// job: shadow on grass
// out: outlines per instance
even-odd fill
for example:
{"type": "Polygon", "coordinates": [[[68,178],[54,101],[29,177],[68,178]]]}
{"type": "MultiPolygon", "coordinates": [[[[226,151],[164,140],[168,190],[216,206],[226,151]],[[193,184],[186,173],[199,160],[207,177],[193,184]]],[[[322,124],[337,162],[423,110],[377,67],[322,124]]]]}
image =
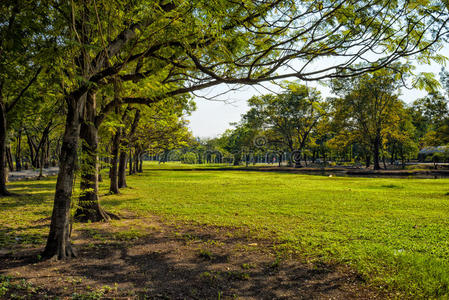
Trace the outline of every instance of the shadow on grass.
{"type": "Polygon", "coordinates": [[[0,248],[3,248],[7,250],[25,245],[41,245],[45,240],[47,236],[47,231],[45,230],[48,226],[46,223],[41,225],[37,225],[25,227],[18,227],[12,228],[0,229],[0,248]],[[39,233],[27,232],[30,230],[39,230],[39,233]]]}
{"type": "Polygon", "coordinates": [[[21,205],[35,204],[39,204],[44,202],[54,195],[55,186],[55,182],[26,181],[20,181],[9,185],[8,190],[13,194],[12,196],[0,197],[0,206],[4,206],[12,208],[21,205]]]}
{"type": "MultiPolygon", "coordinates": [[[[114,286],[117,284],[121,287],[116,296],[130,295],[155,299],[211,299],[236,297],[263,299],[334,298],[355,298],[360,291],[353,287],[348,291],[347,284],[361,284],[360,279],[350,274],[339,271],[334,267],[322,264],[318,265],[306,265],[294,260],[278,262],[273,256],[258,251],[236,250],[235,246],[246,245],[251,241],[246,237],[228,237],[215,231],[205,232],[203,227],[200,232],[186,231],[179,235],[171,234],[174,228],[168,230],[147,232],[135,238],[100,229],[87,229],[81,233],[78,246],[80,258],[56,263],[47,261],[35,264],[36,250],[27,256],[10,259],[5,266],[9,269],[25,266],[29,270],[27,279],[38,279],[43,272],[46,278],[52,278],[56,272],[62,278],[83,278],[76,287],[81,291],[86,291],[90,287],[114,286]],[[199,252],[206,246],[205,252],[199,252]],[[212,240],[215,244],[206,243],[212,240]]],[[[64,295],[63,279],[50,286],[52,292],[59,295],[64,295]]]]}
{"type": "Polygon", "coordinates": [[[23,207],[33,205],[33,206],[42,204],[49,200],[54,194],[54,192],[40,192],[36,193],[36,190],[28,189],[22,189],[18,191],[14,191],[18,195],[5,197],[0,198],[0,209],[13,209],[19,207],[23,207]]]}
{"type": "Polygon", "coordinates": [[[212,299],[222,297],[235,297],[266,299],[288,299],[296,296],[311,297],[315,295],[327,294],[334,295],[348,279],[346,275],[342,274],[337,275],[334,269],[326,266],[310,268],[303,265],[292,264],[273,268],[271,261],[258,261],[258,266],[247,270],[242,270],[240,266],[246,259],[227,262],[228,256],[222,256],[218,255],[213,258],[205,260],[195,255],[190,256],[179,253],[179,248],[168,249],[164,246],[176,241],[165,238],[147,238],[144,243],[137,243],[124,248],[119,244],[109,245],[117,249],[108,253],[96,251],[97,258],[104,262],[93,262],[76,265],[69,273],[75,272],[79,276],[87,276],[88,279],[112,285],[117,282],[128,284],[136,289],[138,294],[153,297],[161,296],[166,299],[182,299],[189,298],[212,299]]]}

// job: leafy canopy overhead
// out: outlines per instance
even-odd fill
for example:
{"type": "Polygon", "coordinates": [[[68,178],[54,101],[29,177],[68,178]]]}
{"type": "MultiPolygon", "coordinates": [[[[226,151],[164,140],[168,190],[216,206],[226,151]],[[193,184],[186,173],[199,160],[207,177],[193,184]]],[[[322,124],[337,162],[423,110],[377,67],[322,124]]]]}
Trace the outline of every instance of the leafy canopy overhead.
{"type": "Polygon", "coordinates": [[[301,80],[315,80],[332,77],[348,77],[383,68],[402,58],[416,57],[422,61],[445,60],[435,52],[440,46],[440,38],[447,33],[448,12],[445,3],[436,1],[389,1],[385,0],[365,1],[328,0],[324,1],[237,1],[223,0],[201,1],[142,1],[126,2],[85,1],[84,5],[63,2],[55,4],[55,11],[61,15],[62,24],[68,27],[63,39],[71,59],[61,59],[60,64],[66,66],[67,85],[71,85],[75,95],[79,95],[94,86],[99,87],[109,84],[118,79],[126,83],[127,90],[132,90],[132,84],[141,84],[146,87],[139,93],[123,95],[122,101],[128,103],[147,103],[159,99],[210,87],[221,83],[236,84],[256,84],[263,81],[295,77],[301,80]],[[323,57],[332,58],[324,64],[320,62],[323,57]]]}

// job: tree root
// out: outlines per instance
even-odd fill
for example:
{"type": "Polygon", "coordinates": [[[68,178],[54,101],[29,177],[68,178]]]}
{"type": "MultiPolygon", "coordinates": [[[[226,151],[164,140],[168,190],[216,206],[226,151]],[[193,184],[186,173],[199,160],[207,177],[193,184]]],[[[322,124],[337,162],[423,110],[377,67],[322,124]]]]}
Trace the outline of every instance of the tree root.
{"type": "Polygon", "coordinates": [[[17,196],[17,194],[10,192],[9,191],[5,189],[6,190],[2,190],[0,193],[0,197],[16,196],[17,196]]]}
{"type": "Polygon", "coordinates": [[[74,217],[74,221],[83,223],[92,222],[107,222],[111,220],[120,220],[121,218],[117,215],[113,213],[105,211],[105,210],[100,207],[96,208],[98,209],[86,209],[78,208],[75,213],[74,217]]]}
{"type": "Polygon", "coordinates": [[[58,249],[48,249],[46,248],[42,254],[42,258],[54,261],[67,259],[76,258],[77,254],[71,243],[67,243],[64,248],[66,249],[62,250],[59,246],[58,249]]]}
{"type": "Polygon", "coordinates": [[[105,210],[105,213],[111,218],[109,219],[115,220],[119,220],[121,219],[118,215],[111,212],[106,212],[105,210]]]}

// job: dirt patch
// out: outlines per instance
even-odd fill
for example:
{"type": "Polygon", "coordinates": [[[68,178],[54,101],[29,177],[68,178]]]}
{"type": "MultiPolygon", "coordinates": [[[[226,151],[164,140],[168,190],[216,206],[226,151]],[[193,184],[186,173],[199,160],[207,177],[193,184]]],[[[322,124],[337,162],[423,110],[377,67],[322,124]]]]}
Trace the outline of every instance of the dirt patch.
{"type": "Polygon", "coordinates": [[[362,299],[385,298],[386,295],[365,286],[363,281],[356,273],[345,267],[315,263],[308,263],[298,258],[281,258],[273,249],[274,243],[266,240],[253,240],[244,230],[214,227],[205,227],[189,224],[167,224],[155,217],[151,218],[123,220],[111,223],[93,224],[77,230],[73,240],[78,249],[79,258],[67,261],[39,261],[39,254],[42,249],[25,249],[12,255],[0,257],[0,274],[19,285],[10,284],[10,288],[3,297],[8,300],[12,293],[26,296],[32,299],[50,297],[89,299],[117,298],[132,299],[349,299],[362,299]]]}

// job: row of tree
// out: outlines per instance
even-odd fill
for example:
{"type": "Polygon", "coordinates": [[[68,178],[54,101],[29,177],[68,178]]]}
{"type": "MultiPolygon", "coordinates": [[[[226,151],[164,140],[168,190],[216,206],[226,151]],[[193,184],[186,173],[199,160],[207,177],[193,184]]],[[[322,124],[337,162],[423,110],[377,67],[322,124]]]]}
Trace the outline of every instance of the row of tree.
{"type": "MultiPolygon", "coordinates": [[[[329,81],[333,91],[338,97],[323,99],[317,89],[296,83],[284,84],[285,92],[254,97],[248,100],[250,109],[234,127],[217,138],[200,142],[184,151],[198,154],[206,159],[193,159],[190,153],[185,162],[218,161],[231,161],[236,165],[242,162],[280,162],[286,159],[290,165],[301,167],[301,163],[334,160],[350,162],[364,162],[367,168],[373,163],[374,169],[380,169],[382,162],[385,169],[387,163],[394,164],[400,161],[403,167],[407,160],[418,158],[418,150],[428,146],[439,146],[449,144],[449,116],[448,101],[439,91],[432,91],[427,96],[407,105],[398,96],[403,81],[390,70],[384,69],[353,78],[337,79],[329,81]]],[[[441,76],[441,85],[445,86],[449,75],[443,70],[441,76]]]]}
{"type": "Polygon", "coordinates": [[[186,135],[179,112],[189,110],[188,93],[222,84],[259,84],[265,81],[295,77],[301,80],[316,80],[324,78],[347,78],[382,69],[400,58],[443,61],[437,52],[448,30],[449,15],[445,1],[414,1],[392,2],[387,0],[365,1],[330,0],[310,1],[278,0],[244,1],[220,0],[209,1],[147,0],[118,1],[84,0],[75,1],[61,0],[5,0],[0,2],[0,167],[0,195],[7,195],[5,167],[11,159],[8,148],[13,140],[18,158],[40,167],[53,159],[58,161],[59,168],[49,235],[44,253],[45,257],[67,258],[75,255],[70,242],[72,193],[76,170],[81,169],[81,213],[76,213],[94,221],[109,218],[99,205],[97,189],[99,177],[98,158],[109,154],[111,189],[114,193],[119,182],[119,173],[127,156],[135,162],[150,143],[167,145],[179,143],[186,135]],[[333,57],[330,65],[315,64],[321,57],[333,57]],[[354,64],[365,60],[365,65],[354,64]]]}

